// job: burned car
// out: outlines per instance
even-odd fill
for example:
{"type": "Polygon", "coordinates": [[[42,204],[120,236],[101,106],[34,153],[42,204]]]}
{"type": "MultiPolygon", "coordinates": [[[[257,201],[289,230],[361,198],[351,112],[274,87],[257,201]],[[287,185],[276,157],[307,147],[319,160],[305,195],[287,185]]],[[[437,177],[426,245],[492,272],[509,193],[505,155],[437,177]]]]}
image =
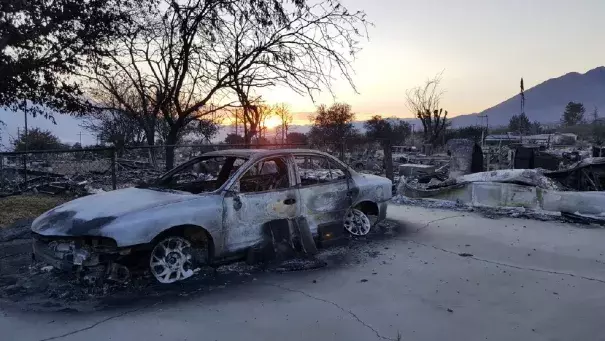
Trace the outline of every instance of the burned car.
{"type": "Polygon", "coordinates": [[[340,230],[343,235],[365,235],[378,222],[386,217],[387,202],[391,197],[391,181],[379,176],[359,174],[331,155],[312,150],[246,150],[216,151],[204,154],[176,167],[148,184],[83,197],[61,205],[43,214],[32,223],[34,258],[64,270],[97,271],[109,277],[120,278],[129,275],[132,268],[147,269],[160,283],[172,283],[192,276],[200,266],[217,264],[244,257],[254,248],[271,242],[275,237],[267,234],[267,226],[284,226],[287,231],[293,230],[293,222],[303,219],[306,230],[299,234],[308,235],[313,244],[336,236],[340,230]]]}

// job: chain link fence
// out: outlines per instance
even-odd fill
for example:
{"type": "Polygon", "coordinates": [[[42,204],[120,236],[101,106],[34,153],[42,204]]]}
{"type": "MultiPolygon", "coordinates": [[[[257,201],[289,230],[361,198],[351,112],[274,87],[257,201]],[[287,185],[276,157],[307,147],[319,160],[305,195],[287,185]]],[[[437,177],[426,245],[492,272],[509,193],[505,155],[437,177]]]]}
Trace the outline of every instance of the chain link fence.
{"type": "Polygon", "coordinates": [[[110,148],[99,148],[97,149],[82,149],[12,152],[6,152],[0,153],[0,195],[6,195],[25,192],[36,192],[54,194],[67,191],[77,191],[93,186],[97,188],[108,189],[113,189],[113,160],[114,150],[110,148]]]}
{"type": "Polygon", "coordinates": [[[76,195],[92,193],[134,186],[141,181],[148,181],[158,177],[166,171],[166,150],[174,149],[174,167],[190,159],[208,152],[230,149],[294,149],[307,148],[323,151],[338,158],[356,170],[394,178],[392,166],[398,163],[392,161],[390,144],[380,141],[371,142],[363,141],[344,141],[339,143],[327,143],[319,145],[295,144],[274,144],[252,145],[248,147],[244,145],[218,144],[160,146],[139,146],[117,149],[112,147],[106,148],[75,149],[0,153],[0,196],[29,192],[51,194],[72,193],[76,195]]]}

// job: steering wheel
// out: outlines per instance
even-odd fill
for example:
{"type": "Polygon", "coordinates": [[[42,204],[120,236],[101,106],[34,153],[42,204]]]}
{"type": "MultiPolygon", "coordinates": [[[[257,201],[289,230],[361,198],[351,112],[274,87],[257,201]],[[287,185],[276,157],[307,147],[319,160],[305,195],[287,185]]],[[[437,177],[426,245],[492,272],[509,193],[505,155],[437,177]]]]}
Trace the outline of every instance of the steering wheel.
{"type": "Polygon", "coordinates": [[[183,174],[179,174],[176,178],[175,180],[178,182],[186,181],[191,182],[198,180],[198,178],[196,175],[189,173],[185,173],[183,174]]]}

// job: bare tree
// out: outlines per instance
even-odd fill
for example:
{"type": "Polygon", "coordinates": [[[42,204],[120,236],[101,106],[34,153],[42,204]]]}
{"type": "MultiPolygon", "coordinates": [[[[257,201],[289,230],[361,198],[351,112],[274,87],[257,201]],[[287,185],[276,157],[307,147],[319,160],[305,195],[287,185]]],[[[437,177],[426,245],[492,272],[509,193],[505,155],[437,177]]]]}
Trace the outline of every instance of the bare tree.
{"type": "MultiPolygon", "coordinates": [[[[250,129],[246,134],[246,144],[255,135],[258,128],[249,116],[258,114],[253,103],[260,99],[253,90],[279,85],[286,86],[302,95],[308,95],[313,99],[315,94],[323,89],[331,91],[334,71],[345,77],[353,88],[351,61],[359,50],[357,39],[362,36],[367,24],[364,12],[350,12],[337,1],[325,0],[309,6],[304,6],[292,11],[286,11],[285,16],[274,15],[279,19],[268,22],[253,16],[227,16],[224,22],[225,26],[220,31],[219,41],[223,42],[223,49],[227,56],[228,64],[233,73],[233,82],[231,87],[236,94],[241,105],[250,129]]],[[[251,10],[246,2],[239,2],[236,6],[239,13],[246,13],[251,10]]]]}
{"type": "Polygon", "coordinates": [[[259,126],[260,128],[260,132],[259,136],[264,139],[267,140],[266,136],[268,128],[267,125],[267,120],[268,120],[275,115],[273,107],[265,104],[259,104],[261,105],[257,106],[256,111],[258,112],[257,116],[260,117],[260,122],[259,126]]]}
{"type": "Polygon", "coordinates": [[[141,128],[139,123],[133,117],[125,115],[123,112],[113,110],[96,111],[94,115],[88,115],[84,120],[81,126],[94,134],[103,142],[107,142],[115,146],[121,156],[125,147],[129,145],[137,145],[144,141],[144,132],[141,128]]]}
{"type": "Polygon", "coordinates": [[[280,126],[276,128],[276,140],[280,138],[281,144],[285,143],[288,134],[288,130],[293,121],[293,117],[287,104],[283,103],[275,105],[273,110],[275,114],[280,120],[280,126]]]}
{"type": "MultiPolygon", "coordinates": [[[[89,113],[89,128],[93,128],[90,121],[95,121],[100,112],[108,111],[116,115],[115,120],[121,119],[127,122],[135,121],[144,134],[148,146],[155,146],[156,135],[160,110],[157,100],[161,94],[148,82],[143,78],[142,74],[138,73],[134,67],[128,67],[128,64],[123,64],[124,68],[120,70],[116,68],[104,68],[99,65],[95,67],[95,75],[84,75],[90,81],[88,91],[89,96],[97,110],[89,113]]],[[[150,147],[149,152],[150,163],[156,164],[154,149],[150,147]]]]}
{"type": "Polygon", "coordinates": [[[424,85],[410,89],[406,93],[406,99],[408,108],[422,123],[424,131],[424,138],[425,142],[434,145],[438,144],[440,137],[442,137],[448,124],[447,118],[448,112],[440,107],[440,101],[444,93],[440,86],[442,78],[442,72],[431,79],[428,79],[424,85]]]}
{"type": "Polygon", "coordinates": [[[241,118],[244,130],[244,142],[246,145],[250,145],[252,138],[257,135],[261,123],[263,110],[259,110],[258,105],[260,105],[260,96],[252,96],[251,93],[252,87],[249,83],[245,84],[240,78],[236,78],[232,87],[233,90],[236,94],[241,105],[241,110],[235,114],[241,113],[241,118]]]}
{"type": "Polygon", "coordinates": [[[222,123],[226,123],[234,129],[233,133],[236,135],[240,135],[244,132],[241,130],[246,128],[243,124],[244,120],[243,109],[240,107],[235,106],[225,110],[225,121],[222,123]]]}
{"type": "Polygon", "coordinates": [[[228,85],[229,74],[224,65],[213,65],[207,56],[208,46],[213,41],[212,32],[217,25],[213,23],[223,8],[231,0],[209,1],[198,1],[194,0],[176,1],[162,0],[157,7],[148,12],[142,11],[139,18],[140,24],[136,29],[116,40],[113,53],[98,61],[93,76],[83,75],[104,92],[104,97],[112,97],[118,105],[125,108],[123,112],[136,118],[145,130],[148,145],[154,146],[158,126],[162,131],[158,132],[166,146],[166,169],[172,168],[174,163],[174,145],[182,138],[187,127],[210,113],[221,108],[212,104],[211,100],[220,98],[218,92],[228,85]],[[119,88],[122,83],[127,84],[128,93],[133,100],[129,100],[119,88]]]}
{"type": "Polygon", "coordinates": [[[256,137],[257,142],[263,138],[263,131],[265,129],[265,122],[272,114],[272,108],[266,104],[263,103],[260,96],[251,98],[250,94],[251,86],[240,86],[239,83],[233,88],[237,94],[242,107],[238,113],[241,113],[241,119],[244,130],[244,142],[247,146],[251,144],[252,139],[256,137]]]}
{"type": "MultiPolygon", "coordinates": [[[[211,1],[189,0],[162,0],[155,12],[141,16],[142,25],[116,42],[115,52],[100,61],[95,73],[90,79],[101,85],[106,92],[118,98],[121,105],[125,105],[112,83],[115,79],[128,81],[131,89],[137,93],[138,107],[128,111],[153,120],[161,115],[169,128],[166,137],[166,168],[172,168],[174,161],[173,144],[179,139],[181,129],[211,113],[233,105],[236,97],[244,112],[249,129],[247,143],[258,133],[259,126],[254,124],[259,115],[256,104],[258,97],[253,90],[278,85],[285,85],[297,92],[311,96],[322,89],[331,89],[334,71],[340,72],[353,86],[351,64],[352,59],[359,50],[357,39],[366,26],[365,13],[348,11],[336,0],[323,0],[313,5],[307,5],[305,0],[296,0],[293,6],[286,0],[219,0],[211,1]]],[[[148,136],[148,143],[153,145],[152,136],[148,136]]]]}
{"type": "Polygon", "coordinates": [[[273,115],[273,111],[271,107],[262,102],[260,95],[252,99],[247,93],[246,95],[240,97],[241,106],[230,108],[228,117],[230,124],[235,127],[235,135],[243,134],[243,144],[250,145],[252,140],[256,138],[256,142],[266,134],[266,120],[273,115]]]}

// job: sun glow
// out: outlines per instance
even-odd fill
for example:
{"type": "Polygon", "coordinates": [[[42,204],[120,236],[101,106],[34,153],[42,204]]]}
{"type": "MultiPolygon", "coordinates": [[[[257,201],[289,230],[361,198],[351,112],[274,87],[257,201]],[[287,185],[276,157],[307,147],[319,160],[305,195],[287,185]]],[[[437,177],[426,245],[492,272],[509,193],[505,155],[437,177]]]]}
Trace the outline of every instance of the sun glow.
{"type": "Polygon", "coordinates": [[[280,118],[277,116],[270,116],[272,117],[268,117],[264,122],[264,126],[270,129],[272,129],[281,126],[282,123],[280,118]]]}

